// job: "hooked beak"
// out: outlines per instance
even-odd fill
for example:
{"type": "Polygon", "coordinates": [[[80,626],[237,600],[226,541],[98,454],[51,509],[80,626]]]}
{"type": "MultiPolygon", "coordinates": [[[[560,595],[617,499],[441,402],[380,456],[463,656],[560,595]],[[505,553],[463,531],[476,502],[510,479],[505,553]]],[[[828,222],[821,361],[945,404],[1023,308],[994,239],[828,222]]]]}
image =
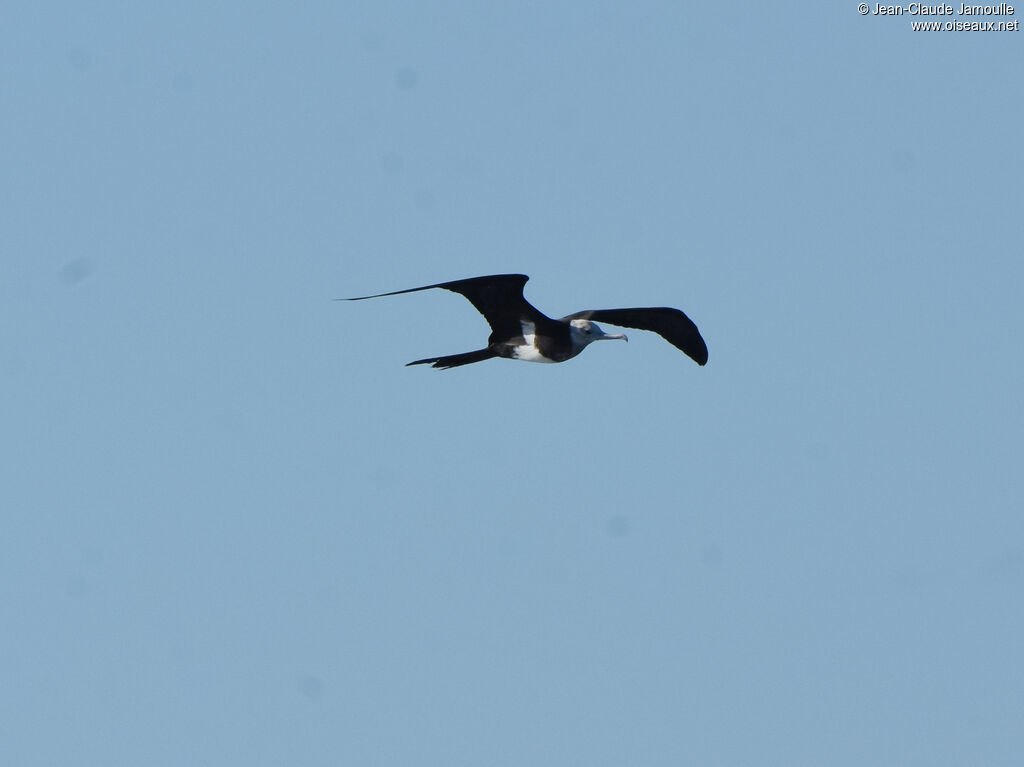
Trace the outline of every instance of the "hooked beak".
{"type": "Polygon", "coordinates": [[[628,338],[625,334],[619,333],[613,334],[605,334],[601,336],[599,340],[622,340],[628,342],[628,338]]]}

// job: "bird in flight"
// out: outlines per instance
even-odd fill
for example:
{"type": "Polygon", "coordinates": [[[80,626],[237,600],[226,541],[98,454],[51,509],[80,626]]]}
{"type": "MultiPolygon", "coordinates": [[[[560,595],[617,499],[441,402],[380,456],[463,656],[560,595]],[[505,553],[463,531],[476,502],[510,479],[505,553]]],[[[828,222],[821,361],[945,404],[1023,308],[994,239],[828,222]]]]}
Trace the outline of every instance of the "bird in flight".
{"type": "Polygon", "coordinates": [[[486,347],[465,353],[415,360],[407,365],[431,364],[434,368],[447,369],[498,357],[537,362],[558,363],[573,358],[592,342],[599,340],[628,339],[622,333],[605,333],[593,320],[598,320],[612,325],[656,332],[702,366],[708,361],[708,349],[695,324],[680,310],[667,307],[584,310],[556,319],[549,318],[534,307],[524,298],[523,289],[529,278],[519,273],[476,277],[345,300],[356,301],[439,288],[462,294],[484,317],[492,330],[486,347]]]}

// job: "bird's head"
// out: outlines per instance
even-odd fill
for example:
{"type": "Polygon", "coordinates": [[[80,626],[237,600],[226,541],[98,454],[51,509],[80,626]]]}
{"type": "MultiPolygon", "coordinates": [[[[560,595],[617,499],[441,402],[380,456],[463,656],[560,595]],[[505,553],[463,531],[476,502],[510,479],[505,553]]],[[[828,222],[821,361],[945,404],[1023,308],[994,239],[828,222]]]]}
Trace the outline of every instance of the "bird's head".
{"type": "Polygon", "coordinates": [[[582,347],[594,341],[601,340],[621,340],[628,341],[627,335],[619,333],[605,333],[597,324],[585,319],[574,319],[569,322],[573,339],[582,347]]]}

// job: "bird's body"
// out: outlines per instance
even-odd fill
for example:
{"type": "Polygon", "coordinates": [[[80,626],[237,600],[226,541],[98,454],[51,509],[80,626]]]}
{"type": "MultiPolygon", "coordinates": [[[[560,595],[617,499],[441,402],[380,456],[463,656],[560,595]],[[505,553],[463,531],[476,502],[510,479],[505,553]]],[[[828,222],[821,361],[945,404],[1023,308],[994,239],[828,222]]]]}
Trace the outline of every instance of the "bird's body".
{"type": "Polygon", "coordinates": [[[665,307],[582,311],[559,319],[548,318],[525,300],[522,289],[529,278],[524,275],[508,274],[478,277],[351,299],[361,300],[438,288],[456,292],[466,297],[486,319],[492,331],[486,348],[465,353],[412,361],[408,365],[429,364],[437,368],[450,368],[498,357],[527,361],[552,363],[563,362],[577,355],[593,341],[614,339],[627,340],[624,334],[606,334],[593,320],[605,321],[611,324],[657,332],[701,365],[707,362],[707,348],[696,327],[681,311],[665,307]]]}

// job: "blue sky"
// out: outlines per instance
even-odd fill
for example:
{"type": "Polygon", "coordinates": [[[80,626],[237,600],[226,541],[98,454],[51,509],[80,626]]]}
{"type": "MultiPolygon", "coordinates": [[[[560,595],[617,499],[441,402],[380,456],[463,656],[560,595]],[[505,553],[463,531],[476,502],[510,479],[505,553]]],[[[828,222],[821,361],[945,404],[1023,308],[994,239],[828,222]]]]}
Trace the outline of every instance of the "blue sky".
{"type": "Polygon", "coordinates": [[[669,3],[225,3],[159,7],[124,3],[42,4],[7,13],[0,35],[3,171],[0,211],[2,461],[0,747],[6,764],[871,765],[1014,764],[1024,748],[1022,445],[1022,342],[1020,33],[913,33],[909,17],[860,16],[854,3],[704,6],[669,3]],[[554,317],[587,308],[677,305],[699,324],[711,353],[703,369],[655,336],[632,331],[629,344],[599,344],[563,366],[493,361],[445,372],[402,366],[410,360],[480,348],[488,328],[463,298],[440,290],[352,304],[331,300],[497,272],[528,273],[527,298],[554,317]]]}

